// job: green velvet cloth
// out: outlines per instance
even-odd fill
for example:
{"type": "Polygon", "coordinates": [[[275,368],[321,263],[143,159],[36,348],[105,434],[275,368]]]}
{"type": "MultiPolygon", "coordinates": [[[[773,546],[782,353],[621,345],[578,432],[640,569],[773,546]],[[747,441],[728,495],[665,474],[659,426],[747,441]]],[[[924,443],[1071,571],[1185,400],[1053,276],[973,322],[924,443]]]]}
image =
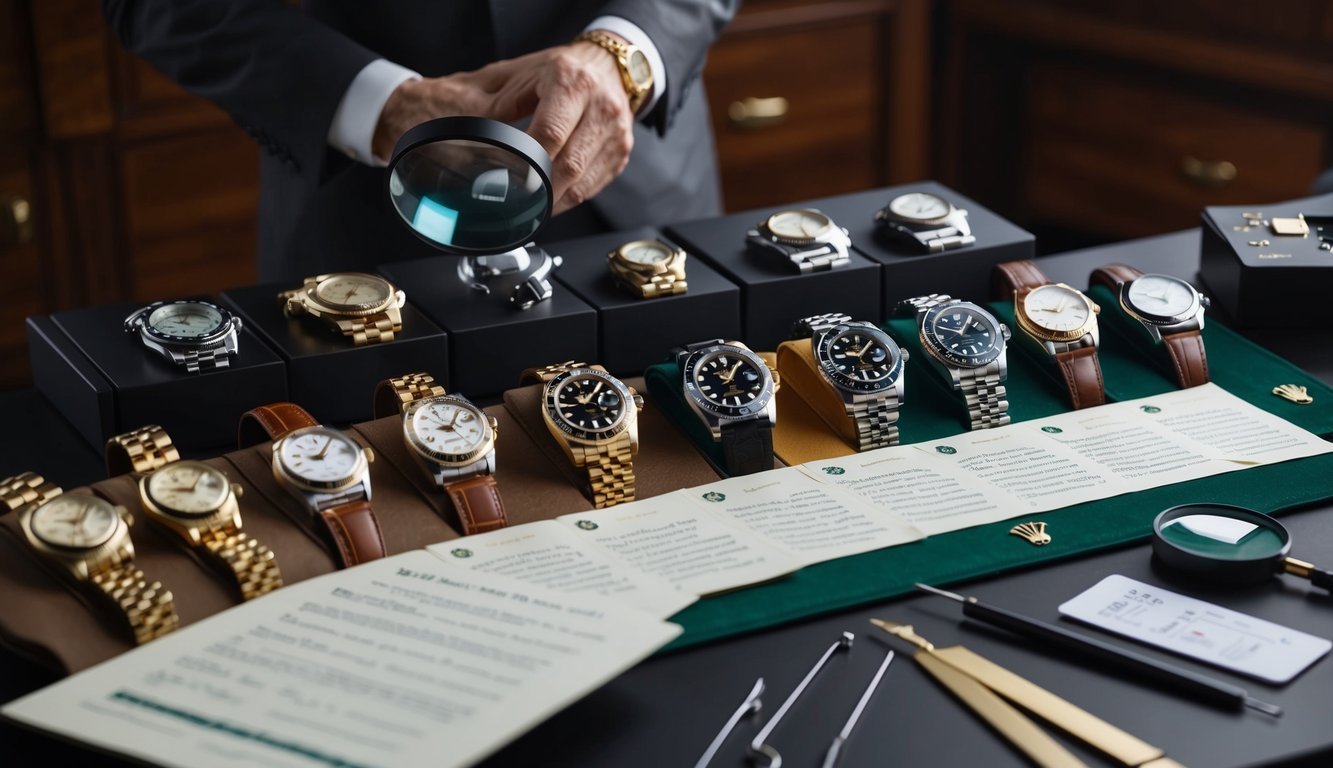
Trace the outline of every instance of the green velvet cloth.
{"type": "MultiPolygon", "coordinates": [[[[1224,502],[1273,514],[1333,497],[1333,454],[1239,471],[1082,504],[1041,514],[1054,540],[1040,548],[1007,533],[1018,518],[933,536],[921,541],[810,566],[785,579],[702,600],[672,618],[686,630],[668,649],[678,648],[910,593],[916,580],[943,585],[1147,539],[1153,518],[1163,509],[1186,502],[1224,502]]],[[[1213,321],[1203,331],[1211,379],[1232,394],[1321,436],[1333,435],[1333,390],[1311,375],[1213,321]],[[1300,406],[1271,394],[1273,386],[1289,383],[1306,386],[1315,403],[1300,406]]],[[[1117,302],[1109,290],[1098,286],[1088,293],[1102,306],[1100,358],[1109,401],[1129,400],[1172,391],[1178,386],[1160,355],[1119,313],[1117,302]]],[[[965,431],[968,422],[960,400],[930,367],[919,343],[914,318],[891,319],[885,327],[911,355],[900,427],[904,444],[934,439],[965,431]]],[[[1009,352],[1008,400],[1013,421],[1041,418],[1067,411],[1066,397],[1051,364],[1013,343],[1009,352]]],[[[680,394],[680,372],[673,362],[650,367],[645,374],[650,395],[672,420],[686,428],[697,441],[702,430],[680,394]]],[[[1014,328],[1012,301],[989,305],[1002,321],[1014,328]]]]}

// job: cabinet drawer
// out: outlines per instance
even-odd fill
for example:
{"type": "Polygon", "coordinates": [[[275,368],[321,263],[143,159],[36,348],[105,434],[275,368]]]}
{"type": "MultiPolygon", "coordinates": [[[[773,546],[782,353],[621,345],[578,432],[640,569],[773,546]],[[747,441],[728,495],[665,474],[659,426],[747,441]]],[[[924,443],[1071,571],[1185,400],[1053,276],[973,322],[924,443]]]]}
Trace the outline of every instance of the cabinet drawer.
{"type": "Polygon", "coordinates": [[[712,49],[704,74],[718,150],[727,210],[743,210],[875,187],[883,177],[884,154],[877,141],[880,110],[878,95],[884,88],[877,49],[881,28],[875,16],[810,26],[770,29],[725,36],[712,49]],[[756,100],[768,100],[758,106],[782,112],[779,117],[747,119],[738,112],[756,100]]]}
{"type": "Polygon", "coordinates": [[[1029,96],[1023,194],[1032,218],[1118,239],[1196,226],[1201,209],[1210,205],[1249,205],[1306,195],[1325,158],[1325,128],[1314,121],[1305,122],[1276,110],[1248,106],[1233,94],[1225,104],[1181,87],[1129,80],[1101,71],[1034,62],[1029,96]]]}

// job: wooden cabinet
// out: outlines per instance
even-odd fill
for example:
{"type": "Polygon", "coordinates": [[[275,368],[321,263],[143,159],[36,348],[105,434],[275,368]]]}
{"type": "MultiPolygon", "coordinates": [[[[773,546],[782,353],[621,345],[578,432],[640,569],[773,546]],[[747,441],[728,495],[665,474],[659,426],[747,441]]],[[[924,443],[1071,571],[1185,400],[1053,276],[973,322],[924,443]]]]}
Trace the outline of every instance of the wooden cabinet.
{"type": "Polygon", "coordinates": [[[1204,206],[1253,204],[1305,196],[1319,172],[1333,163],[1333,2],[1287,1],[1251,8],[1220,0],[1177,3],[1099,3],[1081,0],[1022,0],[1001,5],[983,0],[956,0],[949,5],[945,98],[940,117],[946,137],[939,156],[943,179],[1036,231],[1043,250],[1140,236],[1195,226],[1204,206]]]}

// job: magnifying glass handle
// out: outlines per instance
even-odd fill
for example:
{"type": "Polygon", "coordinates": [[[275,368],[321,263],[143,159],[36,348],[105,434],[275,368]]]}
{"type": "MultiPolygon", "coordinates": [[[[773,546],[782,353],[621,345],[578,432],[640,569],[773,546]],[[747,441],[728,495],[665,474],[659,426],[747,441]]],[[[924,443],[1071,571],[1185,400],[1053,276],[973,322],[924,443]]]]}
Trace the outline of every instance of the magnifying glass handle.
{"type": "Polygon", "coordinates": [[[1283,559],[1283,569],[1286,573],[1300,577],[1309,579],[1313,585],[1333,592],[1333,572],[1320,569],[1310,563],[1293,558],[1288,557],[1283,559]]]}

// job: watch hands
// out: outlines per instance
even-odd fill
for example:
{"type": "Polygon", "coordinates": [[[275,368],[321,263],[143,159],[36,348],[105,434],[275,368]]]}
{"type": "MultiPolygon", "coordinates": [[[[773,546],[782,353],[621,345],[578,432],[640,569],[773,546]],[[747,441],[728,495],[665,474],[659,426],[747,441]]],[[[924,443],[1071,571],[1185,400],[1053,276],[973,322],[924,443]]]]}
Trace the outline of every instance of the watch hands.
{"type": "Polygon", "coordinates": [[[604,383],[599,381],[594,388],[584,395],[576,396],[576,401],[582,405],[587,405],[602,387],[604,383]]]}
{"type": "Polygon", "coordinates": [[[726,375],[719,375],[719,378],[725,383],[730,385],[739,369],[742,365],[744,361],[738,361],[728,372],[726,375]]]}
{"type": "Polygon", "coordinates": [[[329,449],[333,441],[332,436],[326,440],[324,445],[318,453],[310,456],[309,458],[316,461],[323,460],[329,449]]]}

